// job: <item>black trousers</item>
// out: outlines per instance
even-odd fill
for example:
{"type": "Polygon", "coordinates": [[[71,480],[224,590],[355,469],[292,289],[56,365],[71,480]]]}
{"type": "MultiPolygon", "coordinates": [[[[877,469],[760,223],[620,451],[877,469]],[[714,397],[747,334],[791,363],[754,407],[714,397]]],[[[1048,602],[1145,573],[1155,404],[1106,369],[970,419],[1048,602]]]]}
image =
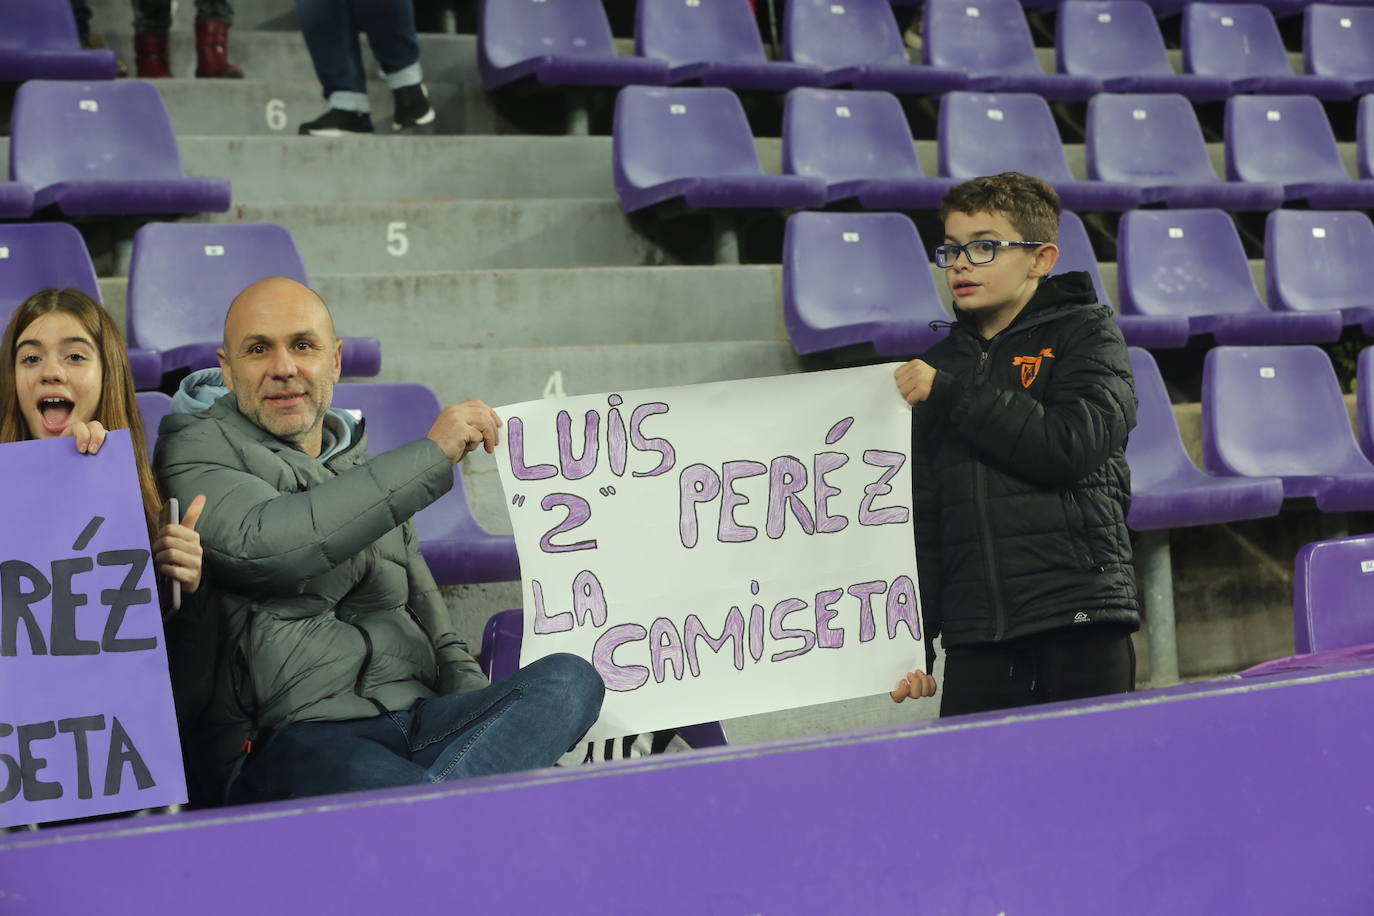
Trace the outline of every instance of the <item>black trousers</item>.
{"type": "Polygon", "coordinates": [[[1061,628],[1010,641],[949,647],[946,651],[940,715],[944,717],[1126,692],[1134,690],[1136,661],[1130,633],[1124,626],[1090,625],[1079,628],[1061,628]]]}

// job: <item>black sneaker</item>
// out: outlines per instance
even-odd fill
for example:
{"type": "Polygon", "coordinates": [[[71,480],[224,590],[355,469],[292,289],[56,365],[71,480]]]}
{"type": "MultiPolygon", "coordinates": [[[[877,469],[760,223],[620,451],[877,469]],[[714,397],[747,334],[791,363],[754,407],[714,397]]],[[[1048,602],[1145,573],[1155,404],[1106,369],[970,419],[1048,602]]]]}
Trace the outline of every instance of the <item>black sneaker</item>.
{"type": "Polygon", "coordinates": [[[422,82],[393,90],[394,102],[393,129],[398,131],[408,128],[432,123],[437,116],[430,105],[427,90],[422,82]]]}
{"type": "Polygon", "coordinates": [[[365,112],[357,112],[331,108],[314,121],[303,123],[297,132],[301,135],[328,137],[336,137],[348,134],[369,134],[375,132],[369,114],[365,112]]]}

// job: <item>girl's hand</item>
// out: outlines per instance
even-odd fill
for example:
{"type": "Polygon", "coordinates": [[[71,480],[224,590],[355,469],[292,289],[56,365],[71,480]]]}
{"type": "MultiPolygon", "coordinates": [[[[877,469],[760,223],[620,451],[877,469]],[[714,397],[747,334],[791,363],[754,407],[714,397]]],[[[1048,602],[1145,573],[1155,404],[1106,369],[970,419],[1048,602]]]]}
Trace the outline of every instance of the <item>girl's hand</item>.
{"type": "Polygon", "coordinates": [[[82,454],[94,455],[98,452],[106,438],[107,430],[98,422],[93,420],[88,422],[76,421],[69,426],[65,434],[74,437],[77,451],[82,454]]]}
{"type": "Polygon", "coordinates": [[[202,576],[202,550],[199,533],[195,531],[195,526],[205,507],[206,499],[204,495],[198,495],[190,504],[180,524],[169,524],[161,527],[153,547],[157,568],[162,575],[180,582],[187,592],[194,592],[199,586],[202,576]]]}

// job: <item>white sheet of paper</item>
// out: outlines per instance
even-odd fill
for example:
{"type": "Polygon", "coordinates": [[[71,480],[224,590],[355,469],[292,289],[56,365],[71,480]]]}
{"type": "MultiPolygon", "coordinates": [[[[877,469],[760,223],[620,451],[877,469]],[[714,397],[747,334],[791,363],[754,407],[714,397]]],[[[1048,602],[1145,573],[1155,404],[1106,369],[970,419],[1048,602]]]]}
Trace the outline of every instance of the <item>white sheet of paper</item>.
{"type": "Polygon", "coordinates": [[[531,401],[496,409],[506,423],[497,459],[521,562],[525,613],[521,665],[558,651],[592,660],[608,687],[601,718],[587,737],[592,740],[886,692],[923,658],[911,513],[910,412],[886,365],[747,380],[531,401]]]}

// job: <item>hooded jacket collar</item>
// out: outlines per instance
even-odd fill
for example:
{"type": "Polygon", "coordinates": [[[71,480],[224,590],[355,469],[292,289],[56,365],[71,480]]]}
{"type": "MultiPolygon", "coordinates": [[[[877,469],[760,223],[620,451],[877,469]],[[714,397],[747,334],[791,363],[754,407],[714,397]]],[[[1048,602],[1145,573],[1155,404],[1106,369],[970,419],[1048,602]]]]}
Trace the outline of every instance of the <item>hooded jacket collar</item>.
{"type": "MultiPolygon", "coordinates": [[[[1082,308],[1108,308],[1099,304],[1090,274],[1085,271],[1071,271],[1044,278],[1030,300],[1010,324],[995,336],[1004,336],[1071,310],[1082,308]]],[[[954,309],[955,325],[976,337],[982,338],[975,315],[955,305],[954,309]]]]}

